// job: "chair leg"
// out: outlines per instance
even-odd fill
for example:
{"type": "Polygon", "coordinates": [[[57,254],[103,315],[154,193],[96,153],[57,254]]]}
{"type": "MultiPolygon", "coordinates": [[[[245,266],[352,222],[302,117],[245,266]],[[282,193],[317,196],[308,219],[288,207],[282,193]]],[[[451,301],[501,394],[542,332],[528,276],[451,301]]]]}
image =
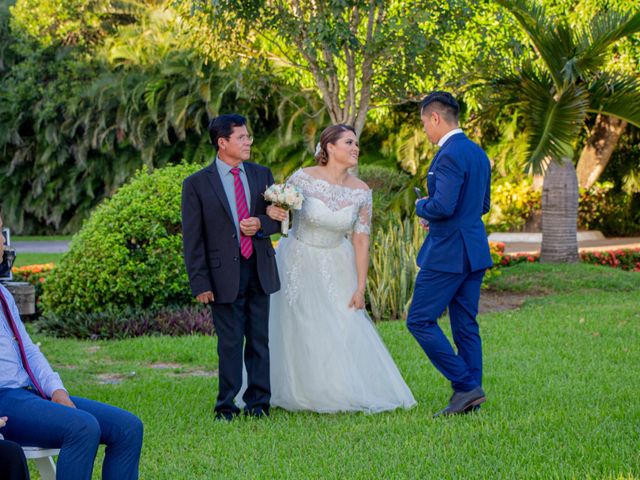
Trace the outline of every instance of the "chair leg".
{"type": "Polygon", "coordinates": [[[51,456],[47,457],[34,459],[42,480],[56,480],[56,467],[52,457],[51,456]]]}

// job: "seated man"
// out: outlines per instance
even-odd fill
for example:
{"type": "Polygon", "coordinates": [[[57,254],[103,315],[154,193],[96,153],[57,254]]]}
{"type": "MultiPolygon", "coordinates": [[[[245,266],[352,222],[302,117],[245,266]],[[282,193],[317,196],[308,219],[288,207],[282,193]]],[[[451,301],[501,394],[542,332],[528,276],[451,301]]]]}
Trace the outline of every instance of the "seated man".
{"type": "MultiPolygon", "coordinates": [[[[124,410],[98,402],[74,396],[70,397],[58,374],[54,372],[44,356],[30,338],[21,320],[13,297],[5,287],[0,284],[0,412],[10,418],[2,432],[5,438],[21,445],[60,449],[57,465],[57,478],[68,480],[90,480],[99,443],[106,444],[105,457],[102,469],[102,478],[109,480],[137,479],[143,432],[142,422],[134,415],[124,410]]],[[[5,248],[0,241],[0,259],[5,248]]]]}

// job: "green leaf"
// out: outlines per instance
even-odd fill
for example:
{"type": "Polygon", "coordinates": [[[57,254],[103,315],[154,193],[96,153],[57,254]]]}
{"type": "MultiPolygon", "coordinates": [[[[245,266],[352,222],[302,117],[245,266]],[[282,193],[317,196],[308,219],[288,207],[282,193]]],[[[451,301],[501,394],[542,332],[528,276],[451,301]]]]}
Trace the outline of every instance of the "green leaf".
{"type": "Polygon", "coordinates": [[[588,84],[588,88],[590,99],[589,111],[593,113],[600,113],[613,116],[626,121],[640,128],[640,80],[635,77],[624,77],[620,75],[603,73],[594,80],[588,84]]]}

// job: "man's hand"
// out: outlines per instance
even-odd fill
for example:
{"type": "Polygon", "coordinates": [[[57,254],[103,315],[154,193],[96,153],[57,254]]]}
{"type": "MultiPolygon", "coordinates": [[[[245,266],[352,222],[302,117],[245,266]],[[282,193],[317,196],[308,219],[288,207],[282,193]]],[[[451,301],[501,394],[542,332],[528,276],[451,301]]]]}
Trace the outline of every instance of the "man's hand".
{"type": "Polygon", "coordinates": [[[423,229],[424,230],[428,232],[429,230],[429,221],[423,218],[419,218],[419,220],[420,224],[423,229]]]}
{"type": "Polygon", "coordinates": [[[0,417],[0,428],[1,428],[5,426],[8,419],[8,417],[4,416],[2,417],[0,417]]]}
{"type": "Polygon", "coordinates": [[[266,210],[267,215],[272,219],[276,221],[283,221],[288,220],[288,211],[274,205],[269,205],[266,210]]]}
{"type": "Polygon", "coordinates": [[[196,296],[197,301],[206,305],[207,304],[214,301],[214,296],[212,291],[206,291],[196,296]]]}
{"type": "Polygon", "coordinates": [[[239,225],[241,232],[244,236],[250,237],[255,235],[261,228],[261,223],[259,218],[255,217],[250,217],[241,221],[239,225]]]}
{"type": "Polygon", "coordinates": [[[72,401],[69,396],[67,391],[62,389],[58,389],[53,392],[51,399],[52,402],[56,403],[73,408],[76,408],[75,404],[72,401]]]}

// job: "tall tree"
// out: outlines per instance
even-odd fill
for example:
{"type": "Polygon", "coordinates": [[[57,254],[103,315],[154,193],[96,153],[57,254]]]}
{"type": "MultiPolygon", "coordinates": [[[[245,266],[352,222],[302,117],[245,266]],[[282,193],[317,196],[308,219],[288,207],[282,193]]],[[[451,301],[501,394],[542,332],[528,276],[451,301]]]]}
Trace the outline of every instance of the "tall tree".
{"type": "MultiPolygon", "coordinates": [[[[409,79],[427,74],[434,65],[422,54],[426,51],[436,52],[438,45],[437,38],[428,34],[430,28],[438,22],[454,22],[444,11],[455,8],[456,0],[444,4],[422,0],[397,1],[371,0],[220,0],[213,2],[205,0],[190,0],[196,6],[209,12],[212,29],[233,42],[246,54],[263,57],[302,85],[315,86],[319,91],[332,123],[345,123],[353,125],[359,135],[365,125],[367,113],[372,104],[386,104],[413,96],[418,92],[408,92],[409,79]]],[[[463,9],[454,21],[460,21],[463,9]]]]}
{"type": "Polygon", "coordinates": [[[578,260],[577,231],[578,183],[573,161],[575,143],[588,115],[606,114],[640,126],[640,85],[636,77],[607,73],[603,68],[609,48],[622,39],[640,31],[640,14],[622,14],[614,10],[596,14],[584,28],[572,29],[564,19],[551,16],[538,4],[529,0],[498,0],[513,16],[529,37],[538,60],[511,76],[497,79],[495,85],[499,104],[517,106],[523,115],[528,136],[529,164],[534,172],[539,173],[546,169],[542,198],[543,235],[541,262],[570,262],[578,260]]]}

